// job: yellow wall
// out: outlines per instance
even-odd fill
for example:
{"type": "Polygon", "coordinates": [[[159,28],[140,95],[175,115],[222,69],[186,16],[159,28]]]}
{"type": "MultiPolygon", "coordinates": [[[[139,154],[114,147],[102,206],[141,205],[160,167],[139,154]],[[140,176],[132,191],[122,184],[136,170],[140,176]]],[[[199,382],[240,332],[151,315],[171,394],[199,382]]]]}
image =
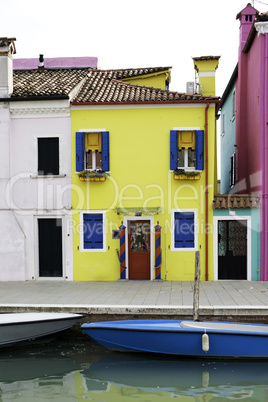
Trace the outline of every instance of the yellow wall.
{"type": "Polygon", "coordinates": [[[131,84],[144,86],[158,88],[165,90],[165,86],[166,80],[170,81],[170,73],[167,69],[167,71],[156,74],[152,74],[152,75],[149,74],[145,76],[133,77],[126,79],[121,80],[131,84]]]}
{"type": "MultiPolygon", "coordinates": [[[[198,248],[201,252],[201,280],[205,280],[205,171],[202,172],[200,180],[193,181],[187,180],[174,180],[173,174],[170,170],[170,130],[176,127],[199,127],[201,131],[205,129],[205,105],[195,107],[143,108],[91,109],[89,105],[87,110],[71,110],[72,134],[72,168],[74,255],[74,280],[88,281],[117,280],[120,276],[120,269],[115,250],[120,248],[119,240],[112,239],[112,229],[118,229],[124,216],[115,212],[117,207],[162,207],[162,213],[154,216],[154,225],[158,220],[162,228],[162,267],[161,278],[168,280],[194,280],[195,251],[171,251],[171,210],[175,208],[198,209],[199,232],[198,239],[198,248]],[[75,133],[81,129],[97,129],[104,128],[110,133],[110,177],[104,182],[81,182],[75,172],[76,168],[75,133]],[[107,210],[107,252],[80,252],[80,210],[107,210]]],[[[215,119],[215,110],[212,105],[208,111],[209,189],[209,280],[213,280],[213,252],[212,229],[213,219],[212,202],[214,193],[215,119]]]]}

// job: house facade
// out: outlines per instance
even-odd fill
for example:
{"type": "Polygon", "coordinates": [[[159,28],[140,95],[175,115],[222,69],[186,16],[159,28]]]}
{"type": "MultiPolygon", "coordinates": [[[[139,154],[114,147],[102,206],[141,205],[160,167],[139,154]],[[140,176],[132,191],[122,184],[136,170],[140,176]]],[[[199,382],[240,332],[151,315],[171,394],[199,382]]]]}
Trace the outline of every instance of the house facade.
{"type": "Polygon", "coordinates": [[[187,93],[169,92],[170,67],[115,70],[97,70],[92,59],[73,66],[74,60],[46,60],[41,54],[39,59],[17,60],[14,69],[15,38],[0,38],[0,89],[1,177],[0,280],[78,280],[85,281],[129,279],[162,280],[193,280],[196,250],[201,251],[201,280],[214,280],[213,257],[213,215],[212,204],[216,183],[216,128],[215,120],[220,98],[215,96],[215,72],[220,57],[199,57],[193,59],[197,77],[197,82],[187,83],[187,93]]]}
{"type": "MultiPolygon", "coordinates": [[[[214,280],[213,259],[213,213],[212,204],[216,182],[216,164],[215,153],[216,143],[215,116],[219,100],[215,95],[215,73],[220,57],[194,57],[194,66],[200,77],[192,93],[184,94],[159,89],[159,82],[153,83],[154,69],[150,74],[150,87],[134,85],[135,81],[121,78],[134,72],[124,70],[92,71],[71,103],[72,167],[72,191],[74,280],[89,281],[136,279],[151,280],[194,280],[195,251],[201,251],[201,279],[214,280]]],[[[164,70],[162,74],[163,86],[168,72],[164,70]]],[[[144,75],[142,70],[136,74],[144,75]]]]}
{"type": "MultiPolygon", "coordinates": [[[[236,17],[240,22],[240,35],[238,55],[238,63],[223,96],[221,138],[222,153],[221,172],[221,193],[236,196],[240,201],[242,196],[251,197],[251,202],[235,202],[245,209],[239,212],[245,216],[254,214],[254,222],[251,227],[251,238],[259,238],[247,253],[248,267],[251,253],[251,269],[247,268],[253,279],[268,280],[267,231],[268,227],[267,196],[267,168],[266,164],[267,156],[266,140],[267,136],[267,84],[267,27],[268,17],[267,13],[259,14],[257,10],[248,4],[236,17]],[[250,209],[249,204],[254,205],[253,209],[257,207],[257,212],[250,209]]],[[[237,210],[230,209],[231,213],[235,214],[237,210]]],[[[246,279],[251,279],[248,275],[246,279]]]]}

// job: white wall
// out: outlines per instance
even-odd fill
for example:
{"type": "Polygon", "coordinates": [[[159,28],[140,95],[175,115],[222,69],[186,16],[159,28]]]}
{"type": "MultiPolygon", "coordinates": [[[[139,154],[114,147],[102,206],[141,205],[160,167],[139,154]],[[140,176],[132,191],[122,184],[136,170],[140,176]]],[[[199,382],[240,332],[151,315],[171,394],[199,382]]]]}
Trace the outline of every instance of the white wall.
{"type": "Polygon", "coordinates": [[[72,257],[73,244],[69,221],[71,218],[70,207],[72,203],[71,196],[71,143],[70,110],[68,101],[16,102],[10,103],[10,119],[8,109],[0,109],[0,138],[1,142],[0,153],[0,207],[1,211],[0,244],[0,280],[29,280],[38,279],[38,244],[37,221],[38,217],[60,217],[63,221],[63,279],[73,280],[72,257]],[[59,137],[60,167],[60,176],[38,178],[37,171],[37,139],[41,137],[59,137]]]}

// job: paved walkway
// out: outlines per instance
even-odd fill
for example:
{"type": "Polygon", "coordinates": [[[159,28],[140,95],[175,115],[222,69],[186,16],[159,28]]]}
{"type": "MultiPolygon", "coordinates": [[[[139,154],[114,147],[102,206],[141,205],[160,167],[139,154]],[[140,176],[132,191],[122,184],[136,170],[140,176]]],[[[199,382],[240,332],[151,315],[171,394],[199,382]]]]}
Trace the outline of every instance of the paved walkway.
{"type": "MultiPolygon", "coordinates": [[[[0,312],[35,311],[59,311],[78,312],[90,315],[111,315],[142,315],[183,316],[192,315],[193,305],[193,294],[194,282],[140,281],[94,282],[72,282],[56,281],[0,282],[0,312]]],[[[258,320],[268,318],[268,282],[228,281],[218,281],[214,282],[200,282],[199,314],[210,318],[224,316],[249,317],[258,320]]]]}

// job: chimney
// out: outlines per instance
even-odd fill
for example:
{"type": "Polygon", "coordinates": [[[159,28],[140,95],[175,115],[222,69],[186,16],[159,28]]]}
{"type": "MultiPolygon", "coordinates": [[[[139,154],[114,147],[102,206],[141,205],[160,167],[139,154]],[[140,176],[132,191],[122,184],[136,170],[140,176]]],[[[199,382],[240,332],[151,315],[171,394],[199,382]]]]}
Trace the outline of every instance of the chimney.
{"type": "Polygon", "coordinates": [[[44,56],[45,55],[41,54],[39,56],[39,63],[38,68],[44,68],[44,56]]]}
{"type": "Polygon", "coordinates": [[[220,56],[203,56],[199,57],[194,57],[193,59],[194,63],[194,67],[196,71],[196,79],[195,83],[198,89],[195,93],[201,94],[204,96],[215,96],[215,73],[219,63],[220,56]]]}
{"type": "Polygon", "coordinates": [[[252,26],[254,22],[256,17],[259,13],[256,9],[252,7],[250,3],[241,11],[241,12],[237,14],[236,19],[240,19],[240,25],[239,52],[239,56],[240,56],[243,50],[245,45],[252,26]]]}
{"type": "Polygon", "coordinates": [[[6,98],[11,96],[13,91],[13,56],[16,52],[15,43],[16,38],[0,37],[0,98],[6,98]]]}

